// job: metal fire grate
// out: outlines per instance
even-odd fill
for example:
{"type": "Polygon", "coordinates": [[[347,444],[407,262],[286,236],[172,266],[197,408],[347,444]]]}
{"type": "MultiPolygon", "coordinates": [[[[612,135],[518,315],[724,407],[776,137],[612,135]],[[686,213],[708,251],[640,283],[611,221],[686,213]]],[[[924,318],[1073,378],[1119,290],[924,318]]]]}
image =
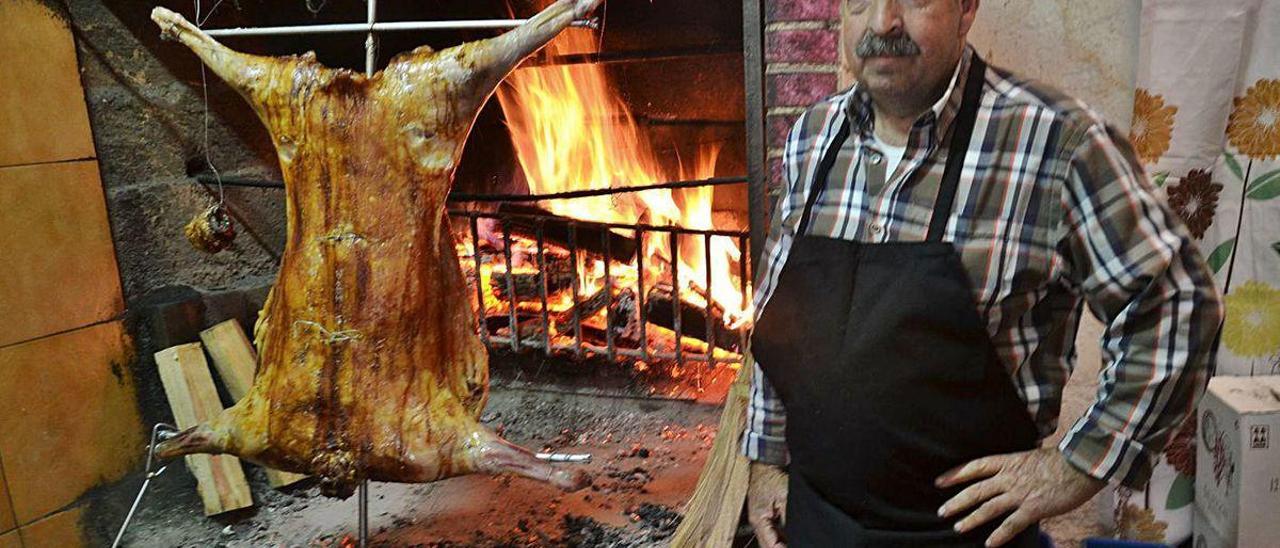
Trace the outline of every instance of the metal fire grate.
{"type": "MultiPolygon", "coordinates": [[[[580,359],[588,352],[606,356],[611,362],[626,357],[644,360],[662,359],[674,360],[680,368],[688,361],[701,362],[711,369],[719,363],[738,363],[747,340],[746,327],[726,330],[706,295],[712,295],[715,287],[711,267],[705,267],[705,294],[700,316],[705,332],[689,333],[685,325],[689,313],[679,279],[681,238],[702,238],[705,265],[712,264],[712,238],[731,238],[742,252],[738,267],[738,290],[749,300],[749,233],[744,231],[691,229],[678,226],[592,222],[536,213],[449,210],[450,217],[468,226],[472,253],[471,282],[475,287],[480,334],[487,346],[494,349],[508,348],[514,352],[541,350],[545,355],[568,354],[580,359]],[[647,234],[661,234],[669,243],[670,255],[671,329],[674,333],[673,352],[654,347],[648,333],[650,316],[645,272],[648,266],[645,249],[647,234]],[[493,334],[485,320],[492,316],[485,301],[479,219],[494,219],[502,238],[501,263],[507,267],[505,282],[509,335],[493,334]],[[522,336],[512,252],[513,226],[532,227],[536,248],[538,317],[536,326],[541,332],[529,337],[522,336]],[[548,283],[547,233],[562,235],[569,255],[570,275],[572,344],[558,344],[553,341],[548,283]],[[584,244],[590,245],[603,259],[603,293],[605,300],[605,345],[601,346],[584,339],[579,305],[584,301],[579,287],[583,274],[575,258],[584,244]],[[637,348],[620,347],[614,331],[614,290],[619,289],[612,276],[612,261],[634,259],[638,274],[634,286],[639,344],[637,348]],[[628,234],[635,245],[634,252],[615,253],[619,232],[628,234]],[[704,352],[686,352],[683,342],[686,337],[700,340],[707,347],[704,352]],[[580,238],[584,228],[599,236],[599,241],[585,242],[580,238]],[[716,348],[738,353],[735,357],[717,356],[716,348]],[[736,345],[722,339],[731,332],[736,345]]],[[[613,192],[631,192],[633,188],[621,188],[613,192]]]]}

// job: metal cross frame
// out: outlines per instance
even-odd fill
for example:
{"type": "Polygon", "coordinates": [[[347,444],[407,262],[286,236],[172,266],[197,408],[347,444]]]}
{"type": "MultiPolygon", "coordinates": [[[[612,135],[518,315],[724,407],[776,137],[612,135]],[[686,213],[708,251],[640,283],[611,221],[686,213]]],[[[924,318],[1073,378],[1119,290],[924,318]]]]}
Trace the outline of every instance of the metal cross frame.
{"type": "MultiPolygon", "coordinates": [[[[367,19],[365,23],[335,24],[247,28],[212,29],[204,31],[209,35],[217,37],[322,34],[352,32],[365,32],[365,76],[372,76],[376,71],[377,47],[377,33],[388,31],[474,29],[504,29],[517,27],[525,23],[528,19],[505,19],[401,22],[378,22],[376,18],[377,12],[377,0],[367,0],[367,19]]],[[[153,427],[144,471],[145,479],[127,515],[112,544],[112,548],[118,547],[133,518],[152,479],[163,473],[167,467],[161,467],[157,470],[151,469],[157,464],[154,453],[158,442],[176,435],[178,429],[171,425],[160,423],[153,427]]],[[[365,548],[368,544],[368,512],[369,480],[362,480],[357,490],[358,529],[358,547],[365,548]]],[[[538,453],[537,458],[557,462],[590,462],[590,455],[573,455],[538,453]]],[[[580,20],[573,22],[573,26],[599,28],[599,20],[580,20]]]]}

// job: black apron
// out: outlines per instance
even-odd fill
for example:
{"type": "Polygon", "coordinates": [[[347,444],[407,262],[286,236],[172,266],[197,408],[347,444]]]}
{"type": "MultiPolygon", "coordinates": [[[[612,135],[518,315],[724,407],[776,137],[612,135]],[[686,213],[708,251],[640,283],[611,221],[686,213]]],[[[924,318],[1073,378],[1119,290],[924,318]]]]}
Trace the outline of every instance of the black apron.
{"type": "MultiPolygon", "coordinates": [[[[963,488],[937,489],[933,480],[942,473],[974,458],[1037,448],[1038,435],[1030,414],[996,355],[958,252],[942,238],[952,209],[981,94],[986,64],[974,55],[966,81],[962,106],[953,126],[945,171],[925,242],[866,243],[805,235],[815,201],[826,185],[832,165],[850,129],[847,120],[823,158],[776,289],[758,321],[752,337],[752,351],[786,408],[786,438],[791,459],[785,535],[791,547],[864,546],[980,546],[1004,517],[962,536],[953,531],[954,520],[937,517],[938,508],[963,488]]],[[[1039,546],[1038,528],[1032,527],[1008,546],[1039,546]]]]}

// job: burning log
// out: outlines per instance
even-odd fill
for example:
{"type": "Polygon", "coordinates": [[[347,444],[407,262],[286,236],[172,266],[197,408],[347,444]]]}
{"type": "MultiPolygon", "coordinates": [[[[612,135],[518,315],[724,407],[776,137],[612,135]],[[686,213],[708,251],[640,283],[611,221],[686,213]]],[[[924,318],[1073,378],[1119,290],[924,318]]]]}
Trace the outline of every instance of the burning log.
{"type": "Polygon", "coordinates": [[[531,239],[537,239],[538,221],[527,216],[543,216],[543,238],[545,242],[568,249],[571,235],[570,222],[577,223],[575,242],[577,249],[608,257],[621,262],[628,263],[635,259],[638,244],[635,238],[619,234],[601,227],[554,214],[535,206],[515,204],[503,204],[498,211],[502,213],[511,213],[517,215],[508,219],[505,225],[512,236],[520,236],[531,239]],[[608,238],[608,252],[606,252],[605,238],[608,238]]]}
{"type": "Polygon", "coordinates": [[[570,333],[574,328],[575,310],[582,327],[583,337],[586,341],[606,345],[608,335],[603,328],[586,324],[585,320],[595,315],[608,305],[608,328],[614,332],[615,344],[624,343],[631,348],[639,345],[638,330],[638,307],[635,292],[630,289],[623,289],[615,293],[611,304],[605,290],[601,289],[574,307],[552,315],[552,319],[557,330],[564,333],[570,333]]]}
{"type": "MultiPolygon", "coordinates": [[[[536,301],[541,299],[542,274],[538,271],[509,273],[500,271],[495,271],[491,274],[490,285],[495,295],[501,299],[512,300],[508,294],[508,281],[509,277],[514,285],[516,301],[536,301]]],[[[571,287],[574,279],[572,272],[567,270],[556,270],[546,272],[547,295],[549,296],[571,287]]]]}
{"type": "MultiPolygon", "coordinates": [[[[682,297],[680,301],[680,331],[682,336],[697,339],[709,343],[707,323],[709,316],[712,326],[715,346],[728,351],[738,351],[739,333],[724,327],[723,309],[713,301],[707,298],[708,306],[706,312],[701,305],[690,302],[682,297]]],[[[671,285],[663,283],[655,286],[647,294],[645,306],[645,315],[648,322],[670,329],[675,330],[674,290],[671,285]]]]}
{"type": "Polygon", "coordinates": [[[575,316],[581,320],[584,320],[596,314],[608,304],[608,298],[603,288],[586,299],[581,301],[576,305],[554,315],[552,317],[558,329],[565,330],[572,329],[575,316]]]}

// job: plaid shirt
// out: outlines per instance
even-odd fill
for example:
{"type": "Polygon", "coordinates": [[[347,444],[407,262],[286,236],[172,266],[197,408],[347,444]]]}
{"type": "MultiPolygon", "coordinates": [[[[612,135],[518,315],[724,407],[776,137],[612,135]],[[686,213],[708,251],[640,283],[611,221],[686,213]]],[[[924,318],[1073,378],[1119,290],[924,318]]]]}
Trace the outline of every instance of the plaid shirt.
{"type": "MultiPolygon", "coordinates": [[[[988,67],[977,120],[944,240],[954,243],[973,285],[974,304],[986,322],[998,355],[1044,437],[1055,431],[1063,389],[1075,363],[1074,343],[1084,303],[1107,325],[1101,341],[1103,361],[1097,402],[1077,421],[1058,447],[1070,463],[1093,477],[1143,485],[1169,437],[1191,411],[1206,382],[1222,317],[1222,304],[1210,274],[1187,231],[1155,192],[1127,141],[1078,100],[988,67]]],[[[894,173],[885,174],[882,148],[873,135],[874,119],[869,96],[857,87],[812,106],[796,123],[787,140],[784,158],[787,187],[777,201],[756,282],[756,314],[766,307],[789,252],[819,160],[845,118],[851,120],[850,134],[813,209],[809,235],[869,242],[924,239],[946,160],[950,125],[958,110],[972,49],[966,48],[956,80],[941,105],[923,115],[910,130],[906,152],[894,173]]],[[[756,365],[742,451],[752,460],[785,465],[785,409],[756,365]]]]}

